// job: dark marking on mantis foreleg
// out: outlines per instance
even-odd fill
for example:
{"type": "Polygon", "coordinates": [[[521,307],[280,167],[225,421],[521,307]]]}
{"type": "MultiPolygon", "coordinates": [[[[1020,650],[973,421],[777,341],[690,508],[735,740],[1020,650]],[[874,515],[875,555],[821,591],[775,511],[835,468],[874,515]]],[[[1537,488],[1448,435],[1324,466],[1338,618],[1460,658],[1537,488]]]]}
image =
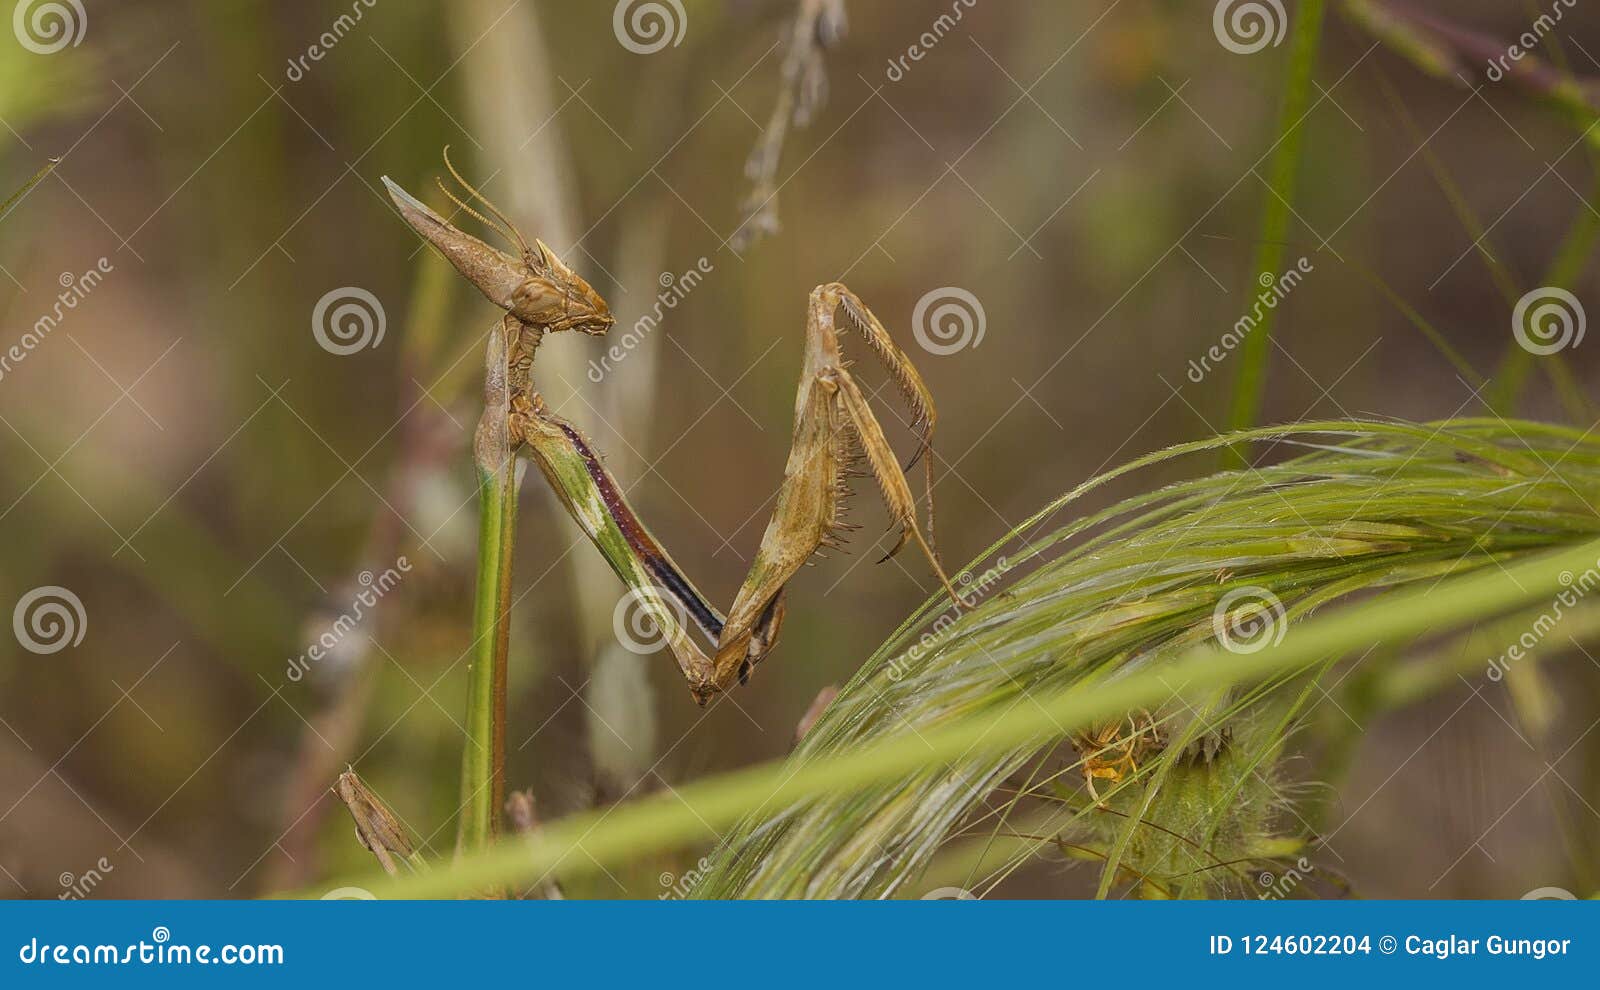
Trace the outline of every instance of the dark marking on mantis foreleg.
{"type": "Polygon", "coordinates": [[[625,539],[659,586],[679,601],[698,625],[714,640],[720,637],[724,623],[714,610],[698,595],[636,516],[617,488],[614,480],[581,434],[569,424],[562,422],[559,427],[583,459],[587,472],[601,495],[608,513],[625,539]]]}

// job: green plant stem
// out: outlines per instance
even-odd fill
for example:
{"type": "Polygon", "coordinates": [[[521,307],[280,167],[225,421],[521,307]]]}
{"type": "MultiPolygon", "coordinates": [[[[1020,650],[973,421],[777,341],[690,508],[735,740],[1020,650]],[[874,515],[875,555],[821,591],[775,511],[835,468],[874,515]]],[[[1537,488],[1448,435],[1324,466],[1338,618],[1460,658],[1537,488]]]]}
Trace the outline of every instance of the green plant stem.
{"type": "Polygon", "coordinates": [[[469,678],[466,729],[468,736],[463,755],[461,809],[457,850],[480,848],[500,835],[500,811],[504,795],[504,733],[506,698],[506,657],[509,641],[509,606],[516,508],[515,486],[509,469],[479,473],[480,502],[479,560],[473,622],[474,641],[469,678]]]}
{"type": "Polygon", "coordinates": [[[483,849],[499,837],[505,792],[504,775],[507,658],[509,643],[509,615],[517,501],[516,464],[511,454],[507,432],[506,341],[504,330],[498,326],[489,341],[485,387],[485,410],[475,437],[474,453],[479,482],[480,524],[466,723],[467,739],[463,754],[457,855],[483,849]]]}
{"type": "MultiPolygon", "coordinates": [[[[1279,120],[1279,136],[1270,167],[1269,192],[1262,217],[1251,297],[1266,278],[1276,279],[1280,274],[1291,217],[1303,142],[1303,124],[1308,110],[1325,12],[1325,0],[1302,0],[1291,37],[1290,59],[1279,120]]],[[[1227,433],[1256,424],[1262,403],[1271,332],[1276,321],[1276,308],[1268,309],[1255,329],[1245,337],[1241,350],[1227,433]]],[[[1223,455],[1228,463],[1241,465],[1246,462],[1241,448],[1229,448],[1223,455]]]]}
{"type": "Polygon", "coordinates": [[[1301,670],[1330,656],[1353,652],[1375,643],[1391,643],[1497,616],[1524,604],[1554,598],[1563,588],[1562,571],[1581,572],[1598,565],[1599,539],[1504,567],[1489,568],[1432,586],[1401,590],[1313,617],[1291,630],[1282,642],[1250,655],[1224,654],[1210,645],[1188,649],[1179,658],[1116,681],[1070,687],[1032,698],[1030,704],[974,714],[939,730],[903,734],[876,745],[794,766],[778,761],[697,782],[622,808],[573,816],[525,840],[502,843],[460,858],[451,868],[392,882],[377,874],[351,880],[391,898],[447,897],[498,883],[528,883],[561,866],[563,871],[586,872],[707,837],[759,809],[775,809],[821,794],[848,791],[921,771],[927,764],[1001,752],[1055,737],[1120,713],[1159,704],[1174,695],[1258,681],[1269,676],[1301,670]]]}

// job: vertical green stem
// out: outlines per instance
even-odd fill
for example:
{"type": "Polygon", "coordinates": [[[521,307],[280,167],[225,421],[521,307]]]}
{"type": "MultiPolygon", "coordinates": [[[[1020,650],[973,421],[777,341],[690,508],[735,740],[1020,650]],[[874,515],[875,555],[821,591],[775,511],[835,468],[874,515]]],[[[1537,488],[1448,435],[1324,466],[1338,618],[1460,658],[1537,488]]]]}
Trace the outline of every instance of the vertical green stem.
{"type": "Polygon", "coordinates": [[[461,791],[462,806],[457,850],[481,847],[499,835],[500,810],[504,795],[504,732],[506,693],[506,656],[509,639],[509,601],[516,508],[515,485],[509,469],[479,473],[480,509],[479,552],[466,728],[468,736],[463,755],[461,791]]]}
{"type": "Polygon", "coordinates": [[[475,437],[474,454],[479,481],[480,526],[466,725],[467,738],[463,754],[460,813],[457,854],[485,847],[499,836],[504,787],[506,683],[512,567],[517,501],[516,466],[507,436],[506,335],[503,323],[490,337],[485,384],[485,410],[475,437]]]}
{"type": "MultiPolygon", "coordinates": [[[[1302,0],[1291,36],[1290,59],[1279,120],[1279,138],[1270,166],[1269,192],[1263,213],[1252,286],[1259,286],[1267,277],[1276,279],[1280,273],[1291,217],[1302,146],[1303,124],[1309,105],[1313,76],[1325,13],[1325,0],[1302,0]]],[[[1239,353],[1239,366],[1228,427],[1230,432],[1255,425],[1262,402],[1270,338],[1276,315],[1276,308],[1267,310],[1256,329],[1245,338],[1239,353]]],[[[1223,455],[1230,464],[1244,464],[1243,452],[1232,447],[1223,455]]]]}

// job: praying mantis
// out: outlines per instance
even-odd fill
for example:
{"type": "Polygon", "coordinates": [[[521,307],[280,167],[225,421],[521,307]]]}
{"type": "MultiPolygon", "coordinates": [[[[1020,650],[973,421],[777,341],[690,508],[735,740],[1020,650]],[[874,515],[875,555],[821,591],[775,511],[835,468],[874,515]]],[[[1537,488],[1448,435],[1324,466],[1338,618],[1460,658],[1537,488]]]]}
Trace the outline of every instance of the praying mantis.
{"type": "Polygon", "coordinates": [[[456,206],[500,233],[517,253],[505,252],[461,230],[384,176],[384,183],[403,219],[504,313],[490,337],[486,417],[479,426],[477,447],[498,447],[533,460],[564,507],[634,596],[669,646],[695,700],[701,705],[747,680],[755,666],[773,649],[786,613],[785,586],[819,549],[840,546],[852,526],[842,518],[851,476],[868,474],[877,481],[898,539],[884,561],[914,540],[957,608],[963,607],[934,549],[932,441],[937,411],[921,375],[875,315],[843,283],[820,284],[809,297],[803,365],[796,397],[793,439],[776,505],[746,577],[726,615],[711,606],[640,519],[586,435],[548,408],[531,380],[535,352],[547,334],[570,330],[601,336],[616,322],[602,296],[540,240],[529,243],[514,224],[451,166],[447,152],[444,163],[469,198],[486,209],[488,217],[439,184],[456,206]],[[854,328],[886,368],[910,408],[918,449],[903,469],[841,352],[840,332],[854,328]],[[924,466],[928,507],[924,533],[907,475],[919,459],[924,466]],[[688,633],[691,620],[712,644],[709,654],[688,633]]]}

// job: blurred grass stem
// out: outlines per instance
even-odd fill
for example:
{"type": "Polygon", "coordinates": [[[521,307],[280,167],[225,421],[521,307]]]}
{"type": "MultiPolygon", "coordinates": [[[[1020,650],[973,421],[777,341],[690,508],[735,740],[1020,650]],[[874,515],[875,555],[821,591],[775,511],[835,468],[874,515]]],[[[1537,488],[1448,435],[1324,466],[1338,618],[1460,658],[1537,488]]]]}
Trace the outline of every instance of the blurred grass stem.
{"type": "MultiPolygon", "coordinates": [[[[1269,192],[1262,219],[1252,286],[1261,285],[1267,278],[1276,279],[1281,271],[1302,149],[1303,125],[1308,109],[1325,12],[1325,0],[1305,0],[1300,5],[1291,36],[1289,62],[1279,123],[1279,135],[1270,167],[1269,192]]],[[[1239,372],[1234,386],[1233,405],[1228,421],[1229,431],[1249,428],[1256,423],[1262,404],[1271,333],[1276,320],[1277,308],[1268,309],[1254,331],[1246,336],[1240,350],[1239,372]]],[[[1228,464],[1244,464],[1243,452],[1233,447],[1223,455],[1228,464]]]]}
{"type": "Polygon", "coordinates": [[[4,220],[10,213],[13,208],[59,164],[59,159],[50,159],[43,167],[30,178],[26,184],[6,200],[0,207],[0,220],[4,220]]]}

